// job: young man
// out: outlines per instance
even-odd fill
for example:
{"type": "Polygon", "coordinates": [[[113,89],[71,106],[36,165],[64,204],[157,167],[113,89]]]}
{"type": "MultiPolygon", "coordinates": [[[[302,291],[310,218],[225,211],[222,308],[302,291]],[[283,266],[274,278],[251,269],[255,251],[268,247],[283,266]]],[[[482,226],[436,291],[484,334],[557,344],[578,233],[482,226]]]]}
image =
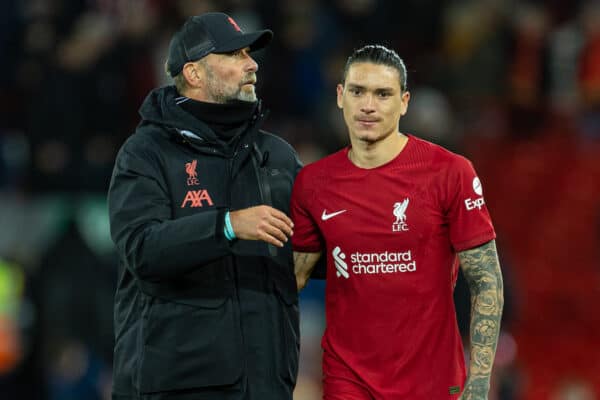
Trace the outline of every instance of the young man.
{"type": "Polygon", "coordinates": [[[260,130],[265,113],[255,94],[257,64],[248,53],[267,45],[273,35],[271,31],[244,33],[232,18],[222,13],[209,13],[190,18],[172,38],[166,68],[176,85],[153,90],[140,108],[142,120],[135,133],[126,142],[118,154],[109,192],[111,233],[120,254],[119,279],[115,300],[115,342],[113,399],[147,399],[200,400],[204,399],[291,400],[298,367],[299,326],[296,288],[289,237],[292,233],[292,224],[287,215],[293,180],[300,167],[294,150],[282,139],[260,130]]]}
{"type": "Polygon", "coordinates": [[[298,288],[304,287],[316,262],[324,252],[327,259],[326,304],[327,327],[323,339],[324,400],[395,400],[486,399],[498,335],[503,302],[502,279],[494,241],[495,235],[482,193],[481,184],[469,161],[436,145],[398,131],[398,121],[407,111],[410,95],[407,89],[407,75],[404,63],[395,52],[379,45],[369,45],[358,50],[347,60],[342,83],[337,86],[337,102],[343,113],[351,143],[349,147],[304,168],[297,177],[292,196],[291,213],[294,224],[294,259],[298,288]],[[453,291],[457,276],[458,260],[470,285],[472,295],[471,360],[466,381],[463,350],[454,311],[453,291]]]}

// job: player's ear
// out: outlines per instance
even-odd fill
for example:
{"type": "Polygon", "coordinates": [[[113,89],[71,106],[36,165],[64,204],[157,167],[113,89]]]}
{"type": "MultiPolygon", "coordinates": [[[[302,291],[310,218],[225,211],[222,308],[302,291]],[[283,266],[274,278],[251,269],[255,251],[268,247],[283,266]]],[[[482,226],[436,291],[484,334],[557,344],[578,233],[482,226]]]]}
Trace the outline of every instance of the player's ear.
{"type": "Polygon", "coordinates": [[[203,67],[199,63],[195,62],[189,62],[184,65],[182,72],[189,86],[195,88],[200,87],[205,77],[204,76],[205,71],[203,67]]]}
{"type": "Polygon", "coordinates": [[[402,93],[401,98],[402,102],[401,103],[401,116],[404,116],[406,113],[408,109],[408,105],[410,100],[410,92],[406,90],[402,93]]]}
{"type": "Polygon", "coordinates": [[[343,108],[343,104],[342,99],[343,101],[343,95],[344,87],[341,83],[339,84],[338,84],[336,89],[337,91],[337,102],[338,108],[342,109],[343,108]]]}

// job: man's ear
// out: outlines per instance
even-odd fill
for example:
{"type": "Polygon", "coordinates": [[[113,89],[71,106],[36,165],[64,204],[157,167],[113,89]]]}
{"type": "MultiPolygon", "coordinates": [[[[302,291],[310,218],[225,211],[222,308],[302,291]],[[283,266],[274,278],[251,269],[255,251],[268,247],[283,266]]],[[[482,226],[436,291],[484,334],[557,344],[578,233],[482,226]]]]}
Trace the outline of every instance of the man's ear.
{"type": "Polygon", "coordinates": [[[338,108],[343,109],[343,97],[344,87],[341,83],[339,84],[338,84],[336,88],[337,94],[337,102],[338,108]]]}
{"type": "Polygon", "coordinates": [[[182,72],[189,86],[193,88],[197,88],[201,86],[204,80],[205,70],[199,63],[189,62],[184,65],[182,72]]]}
{"type": "Polygon", "coordinates": [[[405,91],[402,95],[401,110],[401,116],[404,116],[407,112],[410,99],[410,93],[409,91],[405,91]]]}

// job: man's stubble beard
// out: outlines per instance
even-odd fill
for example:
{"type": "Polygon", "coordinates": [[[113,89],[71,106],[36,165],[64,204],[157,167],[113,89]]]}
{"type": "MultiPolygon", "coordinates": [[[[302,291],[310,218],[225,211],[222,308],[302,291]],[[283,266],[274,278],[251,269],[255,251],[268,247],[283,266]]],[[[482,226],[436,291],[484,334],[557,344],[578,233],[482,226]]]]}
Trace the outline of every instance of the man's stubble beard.
{"type": "Polygon", "coordinates": [[[349,126],[348,128],[349,134],[355,138],[358,141],[370,146],[380,142],[382,142],[389,138],[394,132],[393,127],[387,130],[382,128],[375,137],[371,137],[367,134],[359,134],[356,129],[352,131],[349,126]]]}
{"type": "Polygon", "coordinates": [[[252,85],[251,90],[243,90],[243,88],[239,88],[237,92],[237,97],[236,95],[237,100],[248,102],[255,102],[257,101],[257,97],[256,95],[254,85],[253,87],[252,85]]]}
{"type": "MultiPolygon", "coordinates": [[[[207,89],[213,101],[220,104],[224,104],[236,101],[253,102],[257,102],[257,97],[255,91],[254,86],[249,90],[243,90],[243,86],[237,86],[230,89],[229,87],[219,86],[218,80],[212,70],[208,65],[205,65],[207,73],[207,89]]],[[[253,80],[256,81],[256,77],[255,73],[249,73],[243,77],[242,82],[249,80],[253,80]]]]}

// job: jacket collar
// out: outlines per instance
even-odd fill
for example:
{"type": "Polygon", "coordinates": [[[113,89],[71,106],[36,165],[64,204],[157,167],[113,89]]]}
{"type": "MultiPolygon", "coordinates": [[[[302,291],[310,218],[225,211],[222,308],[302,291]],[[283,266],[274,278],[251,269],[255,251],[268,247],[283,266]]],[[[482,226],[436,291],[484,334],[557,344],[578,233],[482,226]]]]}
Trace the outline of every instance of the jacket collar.
{"type": "Polygon", "coordinates": [[[175,139],[192,147],[196,150],[205,153],[226,156],[231,156],[244,147],[251,147],[262,124],[268,114],[264,108],[261,100],[259,100],[254,114],[246,130],[240,136],[233,147],[218,138],[215,132],[205,123],[179,107],[176,103],[176,98],[180,96],[174,86],[166,86],[155,89],[149,93],[139,110],[142,120],[142,124],[153,124],[161,126],[173,135],[175,139]]]}

